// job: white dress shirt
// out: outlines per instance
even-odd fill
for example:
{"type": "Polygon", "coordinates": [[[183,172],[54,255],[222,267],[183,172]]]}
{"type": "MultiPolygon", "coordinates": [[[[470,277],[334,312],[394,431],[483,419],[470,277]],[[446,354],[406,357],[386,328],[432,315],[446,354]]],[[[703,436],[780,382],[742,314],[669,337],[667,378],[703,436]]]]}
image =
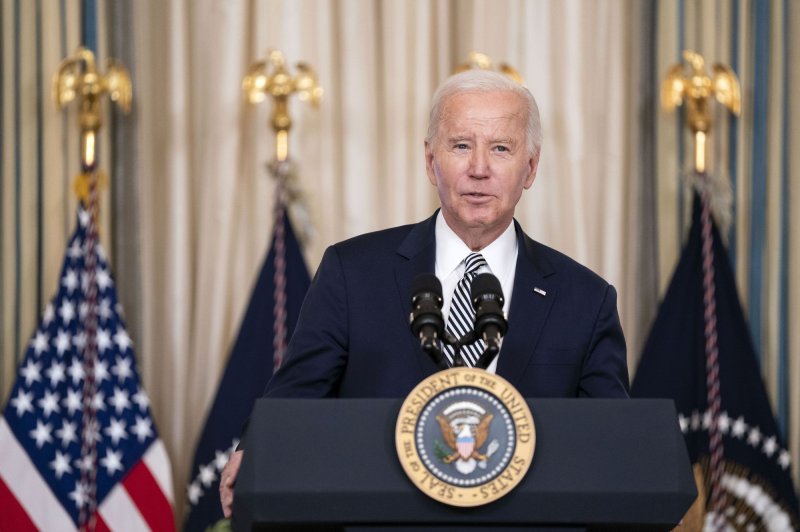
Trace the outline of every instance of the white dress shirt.
{"type": "MultiPolygon", "coordinates": [[[[437,216],[435,228],[436,247],[435,274],[442,284],[443,298],[443,316],[446,322],[448,316],[452,298],[457,284],[464,274],[465,267],[464,260],[472,251],[448,225],[440,211],[437,216]]],[[[478,273],[489,272],[496,276],[500,282],[505,300],[503,309],[507,317],[509,309],[515,275],[518,250],[518,242],[512,221],[504,232],[490,244],[480,251],[487,263],[487,267],[481,268],[478,273]]],[[[495,373],[499,354],[486,370],[495,373]]]]}

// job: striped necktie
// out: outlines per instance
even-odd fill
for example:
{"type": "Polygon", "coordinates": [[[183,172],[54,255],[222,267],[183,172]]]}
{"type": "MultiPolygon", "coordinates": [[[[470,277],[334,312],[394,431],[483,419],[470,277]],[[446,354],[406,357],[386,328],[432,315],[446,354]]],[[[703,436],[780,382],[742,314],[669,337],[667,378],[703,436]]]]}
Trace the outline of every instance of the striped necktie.
{"type": "MultiPolygon", "coordinates": [[[[458,339],[474,329],[475,312],[471,301],[471,283],[478,273],[479,269],[487,265],[483,256],[479,253],[471,253],[465,260],[465,270],[464,275],[457,285],[453,295],[446,325],[446,330],[458,339]]],[[[460,352],[466,366],[474,366],[486,347],[484,341],[481,339],[470,345],[463,346],[460,352]]],[[[455,350],[453,346],[445,345],[444,352],[450,366],[454,365],[455,355],[455,350]]]]}

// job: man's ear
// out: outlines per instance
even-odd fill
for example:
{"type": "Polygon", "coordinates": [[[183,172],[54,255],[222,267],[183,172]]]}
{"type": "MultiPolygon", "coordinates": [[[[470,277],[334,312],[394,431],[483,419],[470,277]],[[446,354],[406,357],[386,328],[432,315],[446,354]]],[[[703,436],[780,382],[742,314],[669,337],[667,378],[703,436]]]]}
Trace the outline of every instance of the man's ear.
{"type": "Polygon", "coordinates": [[[433,164],[434,166],[434,158],[433,147],[429,141],[425,141],[424,145],[425,149],[425,156],[426,170],[430,183],[435,186],[437,185],[436,175],[435,174],[433,164]]]}
{"type": "Polygon", "coordinates": [[[538,152],[533,156],[531,157],[528,163],[529,167],[528,174],[525,179],[523,185],[525,189],[529,189],[533,184],[536,177],[539,161],[539,154],[538,152]]]}

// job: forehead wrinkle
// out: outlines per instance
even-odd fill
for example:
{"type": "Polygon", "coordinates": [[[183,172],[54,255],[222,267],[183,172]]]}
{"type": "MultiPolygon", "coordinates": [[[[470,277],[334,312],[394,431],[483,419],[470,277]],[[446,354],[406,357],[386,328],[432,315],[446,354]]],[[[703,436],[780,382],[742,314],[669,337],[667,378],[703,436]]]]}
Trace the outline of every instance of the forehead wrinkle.
{"type": "Polygon", "coordinates": [[[525,134],[524,124],[516,121],[522,118],[517,114],[506,114],[492,117],[473,117],[460,115],[443,117],[440,123],[440,133],[444,133],[448,140],[472,139],[479,136],[492,142],[505,142],[514,141],[515,137],[514,132],[525,134]]]}
{"type": "Polygon", "coordinates": [[[515,145],[519,139],[512,135],[497,135],[492,132],[485,134],[470,132],[469,133],[463,132],[456,132],[446,136],[446,141],[450,143],[456,143],[454,142],[473,140],[477,138],[484,140],[492,144],[497,143],[515,145]]]}
{"type": "MultiPolygon", "coordinates": [[[[525,144],[527,119],[527,109],[521,109],[517,106],[500,109],[494,109],[493,113],[487,115],[487,107],[482,106],[480,102],[466,105],[461,97],[457,96],[446,101],[439,114],[438,125],[434,141],[438,142],[455,143],[462,141],[466,141],[486,143],[504,143],[514,147],[525,144]]],[[[471,92],[463,96],[474,96],[471,92]]]]}
{"type": "Polygon", "coordinates": [[[517,121],[524,125],[524,118],[518,113],[508,113],[491,116],[475,116],[468,112],[464,113],[455,113],[445,112],[442,116],[440,124],[445,127],[480,127],[501,122],[510,123],[517,121]]]}

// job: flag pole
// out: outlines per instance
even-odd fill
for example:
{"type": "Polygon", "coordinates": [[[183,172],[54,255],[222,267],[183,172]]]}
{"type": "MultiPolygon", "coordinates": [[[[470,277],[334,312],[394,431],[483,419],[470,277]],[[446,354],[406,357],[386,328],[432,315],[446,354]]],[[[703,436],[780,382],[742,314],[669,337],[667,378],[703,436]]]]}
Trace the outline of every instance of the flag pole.
{"type": "Polygon", "coordinates": [[[266,60],[258,61],[251,66],[243,80],[242,85],[247,101],[252,104],[258,104],[270,96],[273,101],[271,125],[275,135],[275,158],[269,166],[270,171],[277,181],[274,210],[274,262],[273,325],[274,332],[273,349],[273,372],[281,366],[288,341],[287,334],[285,220],[287,205],[292,199],[294,173],[293,166],[289,159],[289,133],[292,123],[288,108],[289,97],[296,93],[300,99],[309,102],[318,109],[324,91],[319,84],[315,72],[308,64],[301,62],[296,64],[297,74],[293,76],[287,69],[282,51],[273,49],[268,51],[266,60]]]}
{"type": "Polygon", "coordinates": [[[97,435],[99,428],[95,398],[97,391],[95,372],[98,350],[97,338],[98,326],[97,248],[98,242],[97,220],[99,208],[97,196],[99,185],[105,182],[104,175],[97,169],[97,136],[102,124],[102,96],[106,94],[121,107],[126,114],[131,110],[132,89],[129,74],[123,66],[110,61],[105,76],[97,71],[94,53],[85,47],[79,47],[73,56],[68,57],[61,62],[53,79],[53,97],[56,107],[61,110],[72,101],[77,100],[79,105],[78,120],[80,131],[81,159],[81,172],[75,180],[75,190],[86,211],[85,269],[86,273],[85,341],[83,349],[83,370],[85,375],[82,393],[82,401],[84,414],[81,432],[81,478],[86,504],[80,505],[79,524],[81,529],[95,530],[96,525],[97,497],[97,435]]]}
{"type": "Polygon", "coordinates": [[[189,509],[185,525],[186,530],[230,530],[230,521],[224,518],[218,492],[223,468],[239,445],[239,438],[255,401],[261,396],[270,374],[281,365],[288,338],[296,323],[298,310],[310,282],[299,240],[286,214],[288,208],[305,223],[304,232],[310,234],[310,226],[289,154],[289,133],[292,123],[288,110],[289,99],[293,93],[317,106],[323,93],[312,70],[304,64],[298,65],[299,74],[293,77],[287,70],[282,52],[269,50],[267,59],[252,64],[242,82],[245,99],[255,105],[271,97],[274,101],[270,124],[275,133],[275,153],[266,167],[276,180],[273,215],[274,222],[271,248],[267,252],[218,387],[204,427],[196,448],[187,490],[189,509]],[[273,357],[265,356],[265,346],[273,342],[273,357]],[[267,317],[272,309],[272,329],[267,317]]]}
{"type": "Polygon", "coordinates": [[[127,114],[131,111],[132,87],[129,74],[126,68],[113,60],[109,60],[105,76],[97,71],[94,53],[85,47],[79,47],[73,55],[62,60],[53,78],[52,89],[52,96],[57,109],[61,110],[74,100],[79,100],[78,122],[80,133],[81,155],[81,173],[76,180],[74,190],[87,207],[89,202],[91,181],[98,178],[97,171],[97,135],[103,123],[102,96],[106,94],[127,114]]]}
{"type": "Polygon", "coordinates": [[[723,513],[726,503],[722,479],[725,468],[722,432],[719,423],[722,402],[720,389],[719,368],[719,354],[717,330],[717,305],[712,226],[710,177],[706,160],[708,135],[712,126],[711,105],[713,96],[736,116],[740,115],[741,99],[738,79],[730,67],[720,64],[713,65],[713,78],[706,74],[704,56],[686,49],[683,54],[684,62],[672,66],[662,84],[661,100],[664,110],[668,112],[681,105],[685,105],[686,123],[695,138],[694,172],[697,177],[702,210],[701,217],[704,329],[706,364],[706,398],[710,419],[708,431],[709,435],[709,493],[707,510],[711,512],[711,520],[705,524],[714,531],[724,527],[723,513]]]}

